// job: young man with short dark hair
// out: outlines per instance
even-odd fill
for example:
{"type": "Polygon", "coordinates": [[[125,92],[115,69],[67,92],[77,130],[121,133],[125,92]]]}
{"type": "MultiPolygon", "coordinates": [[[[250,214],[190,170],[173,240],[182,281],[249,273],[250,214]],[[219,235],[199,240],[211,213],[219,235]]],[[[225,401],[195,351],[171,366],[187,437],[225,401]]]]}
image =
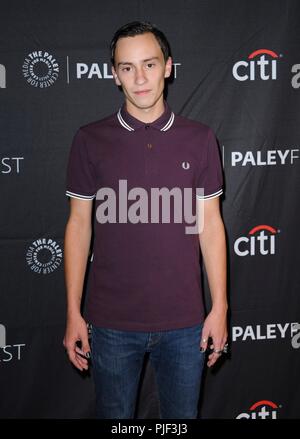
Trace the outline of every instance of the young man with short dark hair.
{"type": "Polygon", "coordinates": [[[208,357],[208,366],[212,366],[227,348],[226,249],[224,228],[219,209],[219,198],[223,190],[222,170],[215,136],[209,127],[174,114],[163,97],[165,81],[171,74],[172,64],[168,43],[163,33],[150,23],[132,22],[117,31],[111,43],[112,72],[116,85],[122,88],[125,99],[123,106],[113,115],[81,127],[74,137],[68,165],[67,194],[71,199],[71,209],[65,235],[65,271],[68,305],[66,331],[64,341],[70,360],[80,370],[87,369],[90,350],[97,398],[97,418],[133,418],[140,375],[145,353],[149,351],[149,358],[155,370],[162,418],[196,418],[202,373],[207,347],[212,349],[208,357]],[[91,220],[93,199],[96,203],[94,226],[95,234],[86,318],[81,317],[80,306],[92,231],[91,220]],[[201,287],[200,248],[204,259],[212,300],[212,308],[205,319],[201,287]],[[193,213],[202,209],[202,227],[191,230],[189,218],[197,218],[186,210],[190,200],[193,213]],[[92,342],[90,348],[86,321],[92,326],[92,342]]]}

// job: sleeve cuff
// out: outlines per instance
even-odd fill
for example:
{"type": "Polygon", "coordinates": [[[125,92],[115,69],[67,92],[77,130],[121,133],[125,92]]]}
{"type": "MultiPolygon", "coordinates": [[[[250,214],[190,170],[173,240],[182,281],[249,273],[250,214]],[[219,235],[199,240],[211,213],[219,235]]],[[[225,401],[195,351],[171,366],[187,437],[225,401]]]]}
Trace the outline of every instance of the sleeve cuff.
{"type": "Polygon", "coordinates": [[[66,196],[73,198],[85,200],[93,200],[95,198],[95,194],[93,195],[84,195],[76,193],[70,191],[66,191],[66,196]]]}
{"type": "Polygon", "coordinates": [[[221,187],[221,189],[213,193],[207,195],[201,196],[197,194],[197,196],[196,194],[197,199],[202,200],[212,199],[218,197],[223,193],[223,189],[221,187]]]}

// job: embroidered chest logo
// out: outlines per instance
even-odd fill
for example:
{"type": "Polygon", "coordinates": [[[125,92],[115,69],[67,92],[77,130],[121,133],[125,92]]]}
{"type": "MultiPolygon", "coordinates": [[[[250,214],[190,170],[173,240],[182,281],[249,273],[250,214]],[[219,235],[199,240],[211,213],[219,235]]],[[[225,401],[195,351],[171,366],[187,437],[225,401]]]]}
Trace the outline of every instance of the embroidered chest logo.
{"type": "Polygon", "coordinates": [[[182,168],[186,170],[188,170],[190,167],[190,163],[186,161],[182,162],[182,168]]]}

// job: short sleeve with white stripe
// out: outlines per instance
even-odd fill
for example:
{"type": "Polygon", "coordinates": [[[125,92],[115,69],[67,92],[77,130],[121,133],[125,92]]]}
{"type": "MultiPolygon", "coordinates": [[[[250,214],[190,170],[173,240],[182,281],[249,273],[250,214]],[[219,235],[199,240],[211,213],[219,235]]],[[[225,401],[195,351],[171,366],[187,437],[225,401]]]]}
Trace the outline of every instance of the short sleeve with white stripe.
{"type": "Polygon", "coordinates": [[[203,200],[211,199],[220,196],[223,192],[223,175],[221,163],[219,150],[215,135],[211,129],[209,129],[207,140],[206,148],[204,148],[206,155],[205,167],[202,168],[197,180],[197,198],[203,200]]]}
{"type": "Polygon", "coordinates": [[[67,170],[66,195],[70,197],[85,200],[92,200],[95,198],[96,188],[93,166],[89,158],[83,131],[79,129],[74,136],[70,152],[67,170]]]}

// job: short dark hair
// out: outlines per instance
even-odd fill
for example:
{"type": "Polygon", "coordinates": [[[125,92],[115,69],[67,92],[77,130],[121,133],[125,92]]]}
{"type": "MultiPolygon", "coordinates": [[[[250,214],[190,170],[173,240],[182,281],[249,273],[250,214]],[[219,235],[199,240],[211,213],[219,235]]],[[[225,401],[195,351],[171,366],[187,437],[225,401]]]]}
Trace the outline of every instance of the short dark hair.
{"type": "Polygon", "coordinates": [[[110,50],[111,62],[114,66],[114,58],[117,41],[121,38],[129,37],[133,37],[137,35],[141,35],[147,33],[152,33],[155,37],[158,42],[163,53],[164,58],[165,62],[166,62],[170,55],[170,46],[166,37],[163,32],[159,30],[156,26],[148,22],[134,21],[124,25],[116,31],[111,41],[110,46],[110,50]]]}

